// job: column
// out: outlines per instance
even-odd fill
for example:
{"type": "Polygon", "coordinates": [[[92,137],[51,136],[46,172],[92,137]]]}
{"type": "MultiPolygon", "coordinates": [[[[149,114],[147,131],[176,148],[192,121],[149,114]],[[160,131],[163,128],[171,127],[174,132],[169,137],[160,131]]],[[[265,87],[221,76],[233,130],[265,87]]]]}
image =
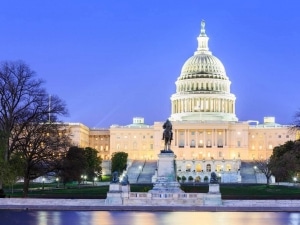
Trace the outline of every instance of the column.
{"type": "Polygon", "coordinates": [[[218,142],[218,131],[215,129],[214,128],[212,132],[213,142],[213,147],[216,147],[218,142]]]}
{"type": "Polygon", "coordinates": [[[190,131],[191,130],[187,129],[187,143],[189,147],[190,145],[190,131]]]}
{"type": "Polygon", "coordinates": [[[205,149],[206,147],[206,130],[203,130],[203,145],[205,149]]]}
{"type": "Polygon", "coordinates": [[[225,129],[225,146],[229,145],[228,144],[228,131],[229,130],[225,129]]]}
{"type": "Polygon", "coordinates": [[[226,135],[225,134],[226,130],[224,129],[223,128],[222,135],[222,144],[224,148],[226,144],[226,140],[225,142],[226,138],[226,135]]]}

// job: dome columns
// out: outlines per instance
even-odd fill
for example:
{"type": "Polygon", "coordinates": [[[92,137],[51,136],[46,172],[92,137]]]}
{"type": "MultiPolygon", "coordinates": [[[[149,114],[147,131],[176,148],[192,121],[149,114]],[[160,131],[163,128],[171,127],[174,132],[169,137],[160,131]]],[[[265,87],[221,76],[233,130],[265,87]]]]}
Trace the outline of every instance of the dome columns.
{"type": "Polygon", "coordinates": [[[184,113],[189,112],[212,112],[229,113],[234,114],[235,112],[235,107],[234,109],[235,102],[233,99],[229,99],[208,97],[200,97],[198,98],[184,98],[173,100],[172,101],[172,114],[184,113]]]}

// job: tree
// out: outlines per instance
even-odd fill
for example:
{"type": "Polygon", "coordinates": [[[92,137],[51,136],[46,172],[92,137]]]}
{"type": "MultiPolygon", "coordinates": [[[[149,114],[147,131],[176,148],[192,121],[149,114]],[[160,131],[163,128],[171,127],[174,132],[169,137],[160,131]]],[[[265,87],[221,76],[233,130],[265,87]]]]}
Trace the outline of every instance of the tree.
{"type": "MultiPolygon", "coordinates": [[[[3,148],[1,148],[1,162],[9,164],[12,156],[20,156],[24,167],[24,179],[32,179],[32,174],[41,174],[36,171],[40,169],[44,170],[48,163],[45,163],[45,157],[55,145],[60,136],[45,138],[46,133],[52,134],[59,129],[53,127],[58,124],[58,117],[67,115],[67,110],[64,102],[56,96],[51,96],[51,108],[49,95],[42,86],[44,82],[35,78],[36,74],[30,67],[21,61],[15,62],[4,62],[0,63],[0,138],[3,148]]],[[[5,177],[0,177],[0,190],[2,187],[2,183],[5,177]]],[[[26,180],[24,189],[26,185],[26,180]]]]}
{"type": "Polygon", "coordinates": [[[191,176],[189,176],[188,179],[189,182],[191,182],[195,179],[191,176]]]}
{"type": "Polygon", "coordinates": [[[0,159],[1,160],[2,160],[0,164],[2,165],[0,168],[0,177],[4,178],[3,179],[3,183],[8,185],[11,187],[11,191],[13,194],[13,186],[17,181],[23,177],[23,163],[22,158],[14,154],[11,158],[9,162],[3,161],[3,159],[0,159]]]}
{"type": "Polygon", "coordinates": [[[185,182],[187,178],[184,176],[183,175],[181,179],[183,183],[185,182]]]}
{"type": "Polygon", "coordinates": [[[269,185],[270,181],[270,179],[272,175],[271,167],[269,163],[269,159],[265,160],[263,159],[259,159],[261,160],[254,160],[254,163],[256,167],[258,170],[259,171],[265,175],[267,181],[267,185],[269,185]]]}
{"type": "Polygon", "coordinates": [[[84,151],[83,149],[75,146],[72,147],[70,147],[66,155],[63,160],[62,170],[60,175],[64,184],[64,186],[67,182],[74,181],[78,181],[79,184],[81,180],[81,176],[84,174],[87,167],[87,164],[84,151]]]}
{"type": "Polygon", "coordinates": [[[114,152],[112,155],[111,160],[112,166],[111,171],[113,172],[117,171],[120,174],[126,169],[127,165],[127,163],[128,153],[122,152],[114,152]]]}
{"type": "Polygon", "coordinates": [[[101,176],[102,171],[102,167],[101,166],[102,160],[101,158],[96,155],[98,155],[98,151],[97,150],[90,147],[86,147],[84,150],[85,159],[87,164],[85,175],[86,173],[87,177],[94,180],[95,177],[97,177],[101,176]]]}
{"type": "Polygon", "coordinates": [[[291,131],[298,132],[297,139],[300,139],[300,110],[299,110],[295,113],[294,120],[294,121],[291,128],[291,131]]]}
{"type": "Polygon", "coordinates": [[[64,128],[64,124],[57,124],[50,122],[44,123],[32,123],[24,128],[26,128],[24,138],[20,137],[16,143],[16,151],[20,156],[22,160],[23,164],[23,176],[24,180],[23,193],[26,198],[27,195],[30,181],[37,178],[45,175],[51,172],[58,172],[63,158],[66,153],[69,142],[69,138],[64,128]]]}
{"type": "Polygon", "coordinates": [[[277,146],[273,149],[273,152],[270,158],[270,160],[269,164],[273,174],[276,178],[277,181],[290,181],[293,176],[299,171],[300,171],[300,145],[299,141],[287,141],[285,144],[277,146]]]}
{"type": "Polygon", "coordinates": [[[182,178],[179,176],[177,176],[177,181],[180,182],[182,178]]]}
{"type": "Polygon", "coordinates": [[[205,176],[204,178],[204,182],[208,182],[209,179],[208,176],[205,176]]]}

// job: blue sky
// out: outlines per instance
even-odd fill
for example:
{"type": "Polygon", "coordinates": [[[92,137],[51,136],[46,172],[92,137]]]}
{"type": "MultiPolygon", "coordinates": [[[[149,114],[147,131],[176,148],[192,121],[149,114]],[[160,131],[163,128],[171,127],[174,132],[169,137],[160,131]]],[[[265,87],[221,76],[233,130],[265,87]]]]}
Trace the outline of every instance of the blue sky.
{"type": "Polygon", "coordinates": [[[255,120],[262,122],[264,116],[275,116],[278,123],[287,124],[292,123],[295,112],[300,109],[299,92],[300,60],[300,2],[296,0],[278,1],[265,0],[255,0],[250,1],[230,0],[225,1],[215,0],[204,1],[198,0],[91,0],[87,1],[71,0],[48,0],[40,1],[36,0],[20,1],[0,1],[0,60],[23,60],[36,72],[38,76],[46,81],[45,87],[50,94],[56,94],[66,102],[70,116],[63,119],[67,122],[81,122],[90,127],[101,127],[106,128],[113,124],[125,125],[130,124],[135,116],[144,117],[147,124],[151,124],[155,121],[163,121],[170,116],[171,110],[170,96],[175,92],[175,82],[185,61],[193,54],[197,47],[197,37],[200,31],[200,23],[203,18],[206,22],[206,32],[209,37],[209,48],[223,63],[231,83],[231,92],[236,95],[236,114],[240,121],[255,120]]]}

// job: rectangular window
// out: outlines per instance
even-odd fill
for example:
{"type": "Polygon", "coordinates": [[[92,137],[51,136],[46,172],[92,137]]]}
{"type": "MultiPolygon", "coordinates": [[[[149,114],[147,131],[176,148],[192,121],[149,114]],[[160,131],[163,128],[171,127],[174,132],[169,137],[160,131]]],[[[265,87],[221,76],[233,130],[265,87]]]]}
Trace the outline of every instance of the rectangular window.
{"type": "Polygon", "coordinates": [[[193,140],[191,140],[190,146],[191,148],[195,148],[195,141],[193,140]]]}

